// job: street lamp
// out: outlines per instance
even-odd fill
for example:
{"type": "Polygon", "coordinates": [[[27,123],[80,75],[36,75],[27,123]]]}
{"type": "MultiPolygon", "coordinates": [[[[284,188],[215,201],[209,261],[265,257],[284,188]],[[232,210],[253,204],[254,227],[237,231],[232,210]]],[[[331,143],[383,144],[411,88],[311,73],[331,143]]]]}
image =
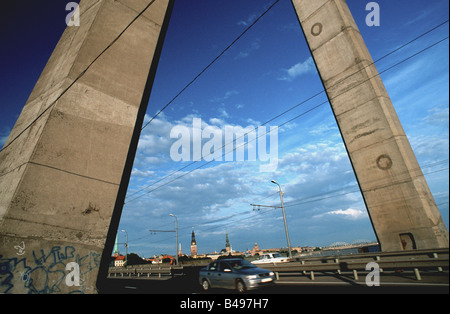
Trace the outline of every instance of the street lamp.
{"type": "Polygon", "coordinates": [[[281,187],[275,180],[271,180],[271,182],[277,185],[278,185],[282,209],[284,222],[285,229],[287,242],[288,248],[288,252],[289,258],[292,258],[291,247],[289,237],[288,229],[287,225],[285,212],[283,198],[283,194],[284,194],[281,189],[281,187]]]}
{"type": "Polygon", "coordinates": [[[126,249],[125,264],[127,267],[127,258],[128,252],[127,254],[128,244],[128,232],[127,234],[126,230],[121,230],[121,232],[125,232],[126,234],[126,240],[125,245],[126,249]]]}
{"type": "Polygon", "coordinates": [[[177,217],[175,215],[171,214],[169,215],[175,218],[175,225],[176,241],[176,249],[175,253],[176,259],[176,263],[178,266],[178,238],[178,234],[177,217]]]}

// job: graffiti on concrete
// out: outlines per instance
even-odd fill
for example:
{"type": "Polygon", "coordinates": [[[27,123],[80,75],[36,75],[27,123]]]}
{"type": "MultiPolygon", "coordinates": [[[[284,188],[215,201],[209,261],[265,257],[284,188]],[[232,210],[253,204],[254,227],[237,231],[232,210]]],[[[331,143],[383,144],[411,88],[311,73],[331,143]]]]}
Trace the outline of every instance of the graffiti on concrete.
{"type": "Polygon", "coordinates": [[[100,254],[94,251],[90,251],[86,255],[78,254],[76,249],[71,246],[55,246],[48,250],[33,250],[28,258],[20,256],[15,256],[10,258],[0,255],[0,293],[19,293],[42,294],[60,293],[64,285],[73,288],[69,293],[82,293],[86,292],[86,288],[83,284],[84,280],[83,276],[98,268],[100,261],[100,254]]]}
{"type": "Polygon", "coordinates": [[[17,245],[13,247],[17,250],[18,250],[16,254],[18,255],[22,255],[25,254],[25,244],[23,240],[21,243],[21,245],[17,245]]]}

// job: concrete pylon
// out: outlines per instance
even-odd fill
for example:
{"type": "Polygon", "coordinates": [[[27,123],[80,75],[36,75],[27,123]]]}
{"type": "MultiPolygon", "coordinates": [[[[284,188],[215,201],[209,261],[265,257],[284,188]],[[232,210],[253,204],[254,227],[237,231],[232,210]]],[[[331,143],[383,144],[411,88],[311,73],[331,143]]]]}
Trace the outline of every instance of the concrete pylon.
{"type": "Polygon", "coordinates": [[[448,248],[449,244],[448,232],[390,99],[357,26],[347,5],[344,0],[292,0],[296,12],[333,110],[365,201],[374,229],[383,251],[437,248],[448,248]]]}
{"type": "Polygon", "coordinates": [[[0,154],[0,260],[2,275],[0,279],[0,293],[95,293],[100,260],[108,262],[110,256],[102,257],[108,233],[110,237],[110,250],[104,253],[111,255],[121,211],[113,211],[117,204],[123,204],[123,194],[117,192],[126,190],[133,160],[165,32],[173,4],[173,0],[82,0],[79,5],[80,13],[79,26],[67,27],[39,79],[0,154]]]}

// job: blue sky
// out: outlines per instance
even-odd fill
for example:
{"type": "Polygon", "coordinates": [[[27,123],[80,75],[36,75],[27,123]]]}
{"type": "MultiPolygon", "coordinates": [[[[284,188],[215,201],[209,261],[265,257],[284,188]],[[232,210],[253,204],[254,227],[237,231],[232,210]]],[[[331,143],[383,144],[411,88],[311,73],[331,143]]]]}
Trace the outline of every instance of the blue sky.
{"type": "MultiPolygon", "coordinates": [[[[290,1],[281,0],[216,62],[144,129],[142,133],[119,229],[127,230],[130,251],[146,256],[161,253],[173,253],[175,239],[172,233],[149,234],[149,229],[173,230],[174,222],[171,213],[178,217],[179,237],[183,252],[189,253],[191,230],[195,228],[199,253],[218,251],[225,247],[225,232],[228,232],[233,249],[243,251],[252,248],[256,241],[261,248],[282,247],[286,245],[281,209],[268,207],[254,212],[249,203],[280,206],[278,187],[269,181],[276,180],[282,187],[291,242],[293,246],[325,246],[333,243],[376,239],[336,123],[324,93],[269,122],[268,126],[278,126],[278,166],[274,172],[259,172],[260,161],[213,162],[193,171],[204,163],[174,162],[170,155],[170,149],[176,140],[169,135],[175,126],[184,126],[191,130],[194,117],[202,119],[202,127],[220,132],[230,125],[240,130],[261,125],[294,106],[324,91],[290,1]],[[188,166],[165,179],[169,174],[188,166]]],[[[448,39],[407,61],[381,75],[448,228],[449,102],[448,39]]],[[[219,1],[203,0],[176,0],[146,116],[146,123],[251,24],[274,0],[219,1]]],[[[0,100],[0,144],[4,143],[45,64],[65,27],[65,1],[30,1],[29,5],[12,4],[0,13],[0,37],[5,46],[1,51],[0,100]]],[[[378,1],[381,17],[379,27],[368,27],[365,22],[367,1],[350,0],[346,1],[375,61],[448,19],[448,0],[425,1],[387,0],[378,1]]],[[[448,23],[375,64],[381,72],[449,35],[448,23]]],[[[119,239],[124,242],[125,234],[120,232],[119,239]]]]}

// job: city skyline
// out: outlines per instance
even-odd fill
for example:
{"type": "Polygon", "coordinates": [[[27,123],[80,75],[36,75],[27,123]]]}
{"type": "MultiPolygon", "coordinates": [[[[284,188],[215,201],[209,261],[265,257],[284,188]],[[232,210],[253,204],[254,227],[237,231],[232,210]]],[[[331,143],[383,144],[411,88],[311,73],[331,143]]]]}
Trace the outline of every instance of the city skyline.
{"type": "MultiPolygon", "coordinates": [[[[194,258],[203,258],[211,255],[222,256],[226,256],[230,254],[237,255],[244,255],[251,254],[252,256],[257,253],[259,254],[267,252],[287,252],[287,246],[275,247],[260,247],[256,241],[252,246],[242,251],[234,250],[232,245],[230,242],[230,249],[227,253],[226,245],[221,249],[216,249],[212,251],[193,254],[193,251],[183,251],[181,243],[179,245],[178,256],[184,256],[194,258]]],[[[378,244],[378,242],[364,239],[360,239],[351,243],[339,242],[332,243],[327,246],[315,246],[291,245],[291,250],[299,253],[306,252],[310,252],[317,249],[322,250],[334,250],[338,248],[343,249],[351,247],[378,244]]],[[[128,254],[135,254],[144,259],[154,258],[159,256],[174,256],[174,254],[169,252],[162,251],[149,255],[144,255],[137,252],[128,252],[128,254]]],[[[124,256],[119,248],[116,251],[116,244],[113,252],[117,252],[119,254],[112,256],[124,256]]],[[[220,244],[217,245],[219,248],[220,244]]]]}

